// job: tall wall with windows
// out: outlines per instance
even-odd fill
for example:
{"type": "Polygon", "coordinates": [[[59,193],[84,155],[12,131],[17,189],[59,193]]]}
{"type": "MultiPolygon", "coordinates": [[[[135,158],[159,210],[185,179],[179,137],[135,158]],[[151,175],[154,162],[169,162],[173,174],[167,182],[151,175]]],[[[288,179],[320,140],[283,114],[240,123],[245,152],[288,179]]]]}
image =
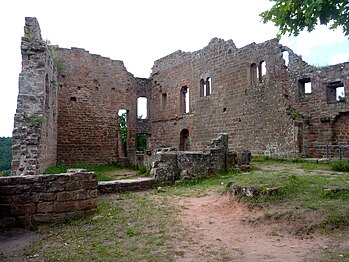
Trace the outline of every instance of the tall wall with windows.
{"type": "Polygon", "coordinates": [[[85,163],[96,164],[116,162],[121,158],[127,158],[133,161],[136,149],[136,137],[138,133],[149,133],[149,119],[147,115],[148,107],[142,109],[143,116],[139,116],[139,105],[148,104],[150,80],[136,78],[127,71],[122,61],[118,61],[92,54],[83,49],[75,48],[70,49],[56,48],[57,55],[64,65],[64,69],[58,76],[59,90],[58,131],[58,140],[57,162],[66,164],[85,163]],[[121,128],[118,122],[119,118],[123,112],[126,113],[125,123],[127,127],[127,134],[120,134],[121,128]],[[122,135],[127,137],[123,144],[122,135]]]}
{"type": "MultiPolygon", "coordinates": [[[[151,111],[153,120],[152,129],[152,142],[154,146],[173,146],[183,150],[203,150],[218,133],[225,132],[229,134],[229,146],[238,150],[244,148],[249,149],[255,154],[262,154],[278,156],[292,156],[302,154],[305,144],[309,148],[322,143],[349,143],[348,132],[343,127],[348,124],[348,108],[347,95],[349,67],[348,63],[328,67],[318,68],[308,65],[290,49],[279,44],[276,38],[260,44],[253,43],[244,47],[237,49],[231,40],[213,39],[206,47],[193,53],[178,51],[155,62],[152,73],[152,92],[153,102],[151,111]],[[190,146],[183,146],[183,134],[188,137],[190,146]],[[185,93],[189,93],[188,106],[185,100],[185,93]]],[[[318,154],[315,150],[307,153],[318,154]]]]}
{"type": "Polygon", "coordinates": [[[336,145],[349,144],[349,105],[348,101],[349,73],[349,63],[318,68],[307,64],[289,48],[281,45],[274,39],[258,44],[252,43],[238,49],[232,40],[212,39],[206,47],[194,52],[177,51],[154,62],[150,79],[137,78],[127,71],[123,62],[92,54],[81,48],[67,49],[49,46],[42,40],[39,24],[35,18],[26,18],[25,34],[22,40],[22,71],[19,78],[19,95],[13,135],[13,151],[12,174],[37,174],[57,162],[69,165],[79,163],[100,164],[128,160],[133,163],[137,162],[138,153],[162,147],[174,147],[180,150],[204,150],[219,133],[227,133],[229,137],[229,147],[236,150],[249,149],[252,153],[276,156],[293,156],[304,153],[305,145],[310,156],[321,156],[322,150],[319,146],[325,144],[336,145]]]}

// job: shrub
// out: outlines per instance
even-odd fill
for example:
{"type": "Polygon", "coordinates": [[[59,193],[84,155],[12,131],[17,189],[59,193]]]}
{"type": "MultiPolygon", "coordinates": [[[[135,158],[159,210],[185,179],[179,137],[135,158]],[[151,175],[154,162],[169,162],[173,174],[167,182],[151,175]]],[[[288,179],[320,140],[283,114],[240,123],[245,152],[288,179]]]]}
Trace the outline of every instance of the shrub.
{"type": "Polygon", "coordinates": [[[347,161],[339,160],[337,160],[330,163],[331,168],[333,171],[344,172],[349,172],[349,162],[347,161]]]}

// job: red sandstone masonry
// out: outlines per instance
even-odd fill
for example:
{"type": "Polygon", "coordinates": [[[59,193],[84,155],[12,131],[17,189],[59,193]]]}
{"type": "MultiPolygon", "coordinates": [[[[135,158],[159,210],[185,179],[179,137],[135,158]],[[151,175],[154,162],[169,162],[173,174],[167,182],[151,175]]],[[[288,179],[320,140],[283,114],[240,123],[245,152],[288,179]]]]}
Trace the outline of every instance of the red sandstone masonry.
{"type": "Polygon", "coordinates": [[[74,173],[53,175],[23,176],[0,177],[0,227],[26,226],[30,224],[60,222],[70,217],[77,216],[82,216],[95,210],[97,203],[97,187],[98,183],[96,174],[91,172],[74,173]]]}

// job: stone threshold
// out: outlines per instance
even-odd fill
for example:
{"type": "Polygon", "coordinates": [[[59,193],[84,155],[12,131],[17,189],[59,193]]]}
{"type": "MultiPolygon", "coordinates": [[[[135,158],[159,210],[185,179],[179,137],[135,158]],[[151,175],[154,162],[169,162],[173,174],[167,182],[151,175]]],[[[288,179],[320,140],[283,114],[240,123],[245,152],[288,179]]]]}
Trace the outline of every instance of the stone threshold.
{"type": "Polygon", "coordinates": [[[99,194],[116,193],[124,192],[129,191],[142,191],[151,189],[154,184],[158,181],[154,178],[144,177],[137,177],[139,178],[125,179],[121,180],[105,181],[99,181],[98,184],[98,190],[99,194]]]}

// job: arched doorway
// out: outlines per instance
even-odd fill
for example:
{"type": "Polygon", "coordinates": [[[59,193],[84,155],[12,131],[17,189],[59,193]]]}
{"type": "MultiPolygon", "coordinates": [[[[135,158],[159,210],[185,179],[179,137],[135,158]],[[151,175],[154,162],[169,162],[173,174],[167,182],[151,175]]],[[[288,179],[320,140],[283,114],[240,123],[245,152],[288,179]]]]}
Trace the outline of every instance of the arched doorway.
{"type": "Polygon", "coordinates": [[[180,143],[179,150],[182,151],[189,151],[190,149],[190,141],[189,130],[187,129],[183,129],[180,133],[180,143]]]}

